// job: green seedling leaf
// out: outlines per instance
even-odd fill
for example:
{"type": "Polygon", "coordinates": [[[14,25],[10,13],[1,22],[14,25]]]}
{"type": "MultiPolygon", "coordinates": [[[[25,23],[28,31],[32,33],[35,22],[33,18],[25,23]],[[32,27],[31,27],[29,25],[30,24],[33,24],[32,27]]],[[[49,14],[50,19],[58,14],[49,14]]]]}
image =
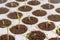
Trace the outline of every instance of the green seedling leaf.
{"type": "Polygon", "coordinates": [[[19,16],[18,12],[17,15],[19,21],[21,18],[21,16],[19,16]]]}
{"type": "Polygon", "coordinates": [[[48,24],[53,24],[50,22],[48,22],[48,24]]]}
{"type": "Polygon", "coordinates": [[[56,30],[59,34],[60,32],[60,30],[57,26],[57,30],[56,30]]]}
{"type": "Polygon", "coordinates": [[[30,34],[29,32],[26,36],[26,38],[29,38],[30,34]]]}
{"type": "Polygon", "coordinates": [[[60,29],[57,29],[58,33],[60,33],[60,29]]]}

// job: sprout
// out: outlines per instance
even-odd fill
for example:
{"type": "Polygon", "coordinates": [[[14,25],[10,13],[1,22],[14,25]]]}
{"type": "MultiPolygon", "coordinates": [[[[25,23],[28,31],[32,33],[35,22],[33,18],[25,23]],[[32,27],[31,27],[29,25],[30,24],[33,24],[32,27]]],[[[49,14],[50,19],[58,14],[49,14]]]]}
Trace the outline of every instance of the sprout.
{"type": "Polygon", "coordinates": [[[19,21],[21,18],[21,16],[19,16],[18,12],[17,15],[19,21]]]}
{"type": "Polygon", "coordinates": [[[58,26],[56,32],[60,33],[60,28],[59,30],[58,26]]]}
{"type": "Polygon", "coordinates": [[[26,36],[26,38],[29,38],[30,34],[29,32],[26,36]]]}
{"type": "Polygon", "coordinates": [[[30,19],[30,14],[28,17],[28,21],[30,21],[31,17],[30,19]]]}
{"type": "Polygon", "coordinates": [[[48,22],[48,24],[53,24],[50,22],[48,22]]]}

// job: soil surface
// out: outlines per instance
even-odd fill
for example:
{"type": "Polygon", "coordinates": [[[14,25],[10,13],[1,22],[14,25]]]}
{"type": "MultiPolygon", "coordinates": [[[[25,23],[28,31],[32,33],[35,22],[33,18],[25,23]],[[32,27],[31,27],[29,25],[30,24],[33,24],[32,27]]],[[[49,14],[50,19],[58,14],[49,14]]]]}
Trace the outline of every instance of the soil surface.
{"type": "Polygon", "coordinates": [[[7,17],[11,19],[18,19],[18,17],[19,16],[22,17],[24,15],[22,13],[18,12],[12,12],[8,14],[7,17]],[[16,15],[18,14],[18,16],[16,15]]]}
{"type": "Polygon", "coordinates": [[[7,0],[0,0],[0,4],[7,2],[7,0]]]}
{"type": "Polygon", "coordinates": [[[45,35],[43,32],[39,31],[30,31],[32,32],[27,35],[29,35],[28,39],[31,40],[44,40],[46,36],[45,35]]]}
{"type": "Polygon", "coordinates": [[[60,13],[60,8],[56,8],[56,10],[54,10],[58,13],[60,13]]]}
{"type": "Polygon", "coordinates": [[[24,25],[15,25],[17,26],[12,26],[14,27],[10,28],[10,31],[14,34],[22,34],[26,32],[27,31],[27,27],[24,25]]]}
{"type": "Polygon", "coordinates": [[[60,38],[56,38],[58,37],[54,38],[50,38],[49,40],[60,40],[60,38]]]}
{"type": "Polygon", "coordinates": [[[19,11],[27,12],[32,10],[32,7],[25,5],[18,8],[19,11]]]}
{"type": "Polygon", "coordinates": [[[4,19],[0,20],[0,28],[10,27],[9,26],[11,25],[11,21],[7,19],[4,19]]]}
{"type": "Polygon", "coordinates": [[[1,35],[0,38],[0,40],[15,40],[15,39],[12,35],[4,34],[6,35],[1,35]]]}
{"type": "Polygon", "coordinates": [[[60,0],[49,0],[50,3],[60,3],[60,0]]]}
{"type": "Polygon", "coordinates": [[[49,14],[48,19],[55,22],[59,22],[60,20],[60,15],[50,15],[49,14]]]}
{"type": "Polygon", "coordinates": [[[26,17],[22,19],[22,21],[23,23],[31,25],[37,23],[38,21],[38,19],[34,17],[30,16],[31,17],[26,17]]]}
{"type": "Polygon", "coordinates": [[[31,5],[39,5],[41,3],[38,1],[29,1],[28,4],[31,5]]]}
{"type": "Polygon", "coordinates": [[[46,11],[42,10],[36,10],[32,12],[33,15],[38,16],[44,16],[48,13],[46,11]]]}
{"type": "Polygon", "coordinates": [[[0,14],[6,14],[9,10],[9,9],[4,7],[0,7],[0,14]]]}
{"type": "Polygon", "coordinates": [[[39,24],[38,23],[38,27],[43,30],[48,31],[50,31],[54,29],[55,28],[55,24],[52,22],[43,22],[39,24]]]}
{"type": "Polygon", "coordinates": [[[10,2],[5,5],[8,7],[13,7],[13,8],[18,6],[20,5],[16,2],[10,2]]]}
{"type": "Polygon", "coordinates": [[[54,7],[54,5],[46,3],[47,4],[43,4],[40,6],[44,9],[48,9],[46,10],[50,9],[53,9],[54,7]]]}

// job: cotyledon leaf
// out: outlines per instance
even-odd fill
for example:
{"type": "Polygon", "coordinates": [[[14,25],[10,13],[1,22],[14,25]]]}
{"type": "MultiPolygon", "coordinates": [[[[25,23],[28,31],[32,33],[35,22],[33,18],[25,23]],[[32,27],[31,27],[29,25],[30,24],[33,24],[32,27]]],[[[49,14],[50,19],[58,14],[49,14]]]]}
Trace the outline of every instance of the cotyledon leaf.
{"type": "Polygon", "coordinates": [[[60,31],[58,27],[57,26],[57,30],[56,30],[59,34],[60,32],[60,31]]]}
{"type": "Polygon", "coordinates": [[[29,32],[26,36],[26,38],[29,38],[30,34],[29,32]]]}
{"type": "Polygon", "coordinates": [[[18,12],[17,15],[19,21],[21,18],[21,16],[19,16],[18,12]]]}
{"type": "Polygon", "coordinates": [[[48,24],[53,24],[50,22],[48,22],[48,24]]]}

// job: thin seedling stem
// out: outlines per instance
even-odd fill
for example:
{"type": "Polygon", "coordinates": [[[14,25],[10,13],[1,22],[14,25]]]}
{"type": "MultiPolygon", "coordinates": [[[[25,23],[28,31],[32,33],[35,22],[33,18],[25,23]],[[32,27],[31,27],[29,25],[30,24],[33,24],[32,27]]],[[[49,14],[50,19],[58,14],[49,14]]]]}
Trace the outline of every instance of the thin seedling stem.
{"type": "Polygon", "coordinates": [[[27,2],[25,0],[25,9],[26,7],[27,2]]]}
{"type": "Polygon", "coordinates": [[[2,21],[3,25],[5,24],[4,21],[5,20],[2,21]]]}
{"type": "MultiPolygon", "coordinates": [[[[50,5],[49,3],[49,7],[50,9],[50,5]]],[[[47,1],[50,2],[50,0],[47,1]]]]}
{"type": "MultiPolygon", "coordinates": [[[[19,23],[17,24],[20,24],[20,17],[17,11],[17,15],[19,23]]],[[[17,5],[17,4],[14,3],[14,5],[18,6],[17,5]]],[[[18,25],[18,30],[20,28],[18,25]]]]}
{"type": "MultiPolygon", "coordinates": [[[[60,31],[58,27],[57,26],[58,35],[60,31]]],[[[59,40],[58,36],[59,37],[57,34],[57,40],[59,40]]]]}
{"type": "Polygon", "coordinates": [[[28,18],[29,24],[31,19],[29,14],[28,18]]]}
{"type": "Polygon", "coordinates": [[[17,15],[19,23],[18,22],[19,26],[18,24],[18,30],[20,28],[19,24],[20,26],[20,18],[21,18],[17,12],[17,15]]]}
{"type": "Polygon", "coordinates": [[[9,40],[9,31],[8,33],[9,29],[7,26],[7,40],[9,40]]]}

